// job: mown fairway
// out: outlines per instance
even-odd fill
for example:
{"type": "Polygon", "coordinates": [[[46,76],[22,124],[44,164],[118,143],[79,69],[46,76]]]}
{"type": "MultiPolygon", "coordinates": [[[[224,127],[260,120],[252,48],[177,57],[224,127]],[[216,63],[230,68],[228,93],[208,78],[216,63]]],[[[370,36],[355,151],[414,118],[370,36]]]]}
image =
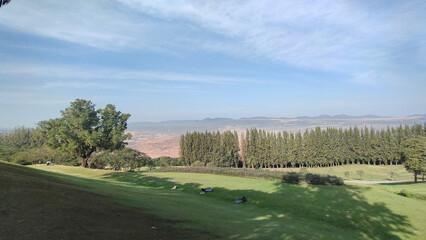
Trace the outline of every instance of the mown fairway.
{"type": "Polygon", "coordinates": [[[184,221],[176,225],[212,232],[222,238],[255,239],[421,239],[426,233],[424,226],[426,222],[426,202],[402,197],[393,193],[399,188],[405,188],[409,190],[424,189],[426,184],[382,185],[374,185],[318,186],[295,185],[251,179],[201,174],[175,173],[133,173],[86,169],[79,167],[47,166],[34,166],[34,168],[71,175],[54,175],[89,191],[110,197],[121,204],[140,208],[152,214],[168,219],[184,221]],[[214,187],[215,192],[202,195],[198,194],[201,187],[214,187]],[[239,205],[233,203],[233,199],[244,196],[249,199],[247,203],[239,205]],[[179,189],[175,191],[170,190],[175,184],[179,189]]]}

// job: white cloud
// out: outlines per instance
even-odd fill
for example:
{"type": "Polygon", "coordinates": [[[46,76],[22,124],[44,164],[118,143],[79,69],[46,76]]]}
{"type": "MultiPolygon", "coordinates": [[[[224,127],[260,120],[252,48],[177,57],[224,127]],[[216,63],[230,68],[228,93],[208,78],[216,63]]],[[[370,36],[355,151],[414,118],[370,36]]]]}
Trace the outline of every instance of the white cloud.
{"type": "MultiPolygon", "coordinates": [[[[121,80],[150,81],[185,82],[212,84],[229,84],[250,83],[259,82],[259,80],[255,79],[238,78],[214,75],[208,75],[172,72],[150,71],[131,70],[107,68],[100,68],[84,66],[49,65],[39,64],[12,63],[0,62],[0,75],[9,76],[17,76],[34,78],[57,79],[72,79],[78,82],[64,84],[55,83],[51,83],[45,87],[73,87],[77,88],[88,87],[101,87],[89,82],[84,82],[81,80],[121,80]]],[[[110,88],[114,88],[112,85],[110,88]]]]}
{"type": "MultiPolygon", "coordinates": [[[[301,1],[297,0],[283,1],[228,1],[224,2],[210,1],[176,1],[156,0],[148,1],[136,0],[46,1],[14,1],[1,11],[0,24],[24,32],[113,51],[133,49],[159,51],[169,53],[178,53],[184,51],[206,51],[219,52],[249,59],[262,61],[266,59],[298,67],[345,73],[359,81],[358,75],[371,71],[380,72],[382,67],[392,67],[396,58],[401,59],[401,52],[395,53],[395,49],[406,43],[416,46],[418,50],[416,61],[426,60],[424,35],[426,18],[424,14],[425,5],[423,1],[409,1],[401,3],[384,4],[381,9],[362,1],[301,1]]],[[[164,80],[197,81],[200,77],[175,74],[151,72],[127,72],[126,78],[156,78],[164,80]]],[[[209,77],[201,76],[202,81],[211,82],[209,77]]],[[[87,76],[92,73],[83,72],[74,74],[87,76]]],[[[104,71],[101,76],[111,74],[104,71]]],[[[229,80],[221,78],[222,83],[229,80]]],[[[360,82],[370,81],[365,79],[360,82]]]]}
{"type": "Polygon", "coordinates": [[[144,13],[158,18],[174,20],[186,20],[209,31],[225,37],[224,41],[220,39],[199,40],[199,47],[245,56],[251,58],[265,58],[291,65],[313,68],[339,70],[346,70],[341,68],[370,66],[371,62],[377,62],[391,57],[389,51],[395,42],[390,37],[402,31],[405,39],[411,39],[419,27],[411,29],[405,25],[417,20],[416,17],[407,17],[414,12],[418,14],[415,3],[401,4],[390,10],[369,9],[361,4],[342,1],[280,1],[235,1],[219,2],[193,1],[160,1],[118,0],[121,2],[144,13]]]}

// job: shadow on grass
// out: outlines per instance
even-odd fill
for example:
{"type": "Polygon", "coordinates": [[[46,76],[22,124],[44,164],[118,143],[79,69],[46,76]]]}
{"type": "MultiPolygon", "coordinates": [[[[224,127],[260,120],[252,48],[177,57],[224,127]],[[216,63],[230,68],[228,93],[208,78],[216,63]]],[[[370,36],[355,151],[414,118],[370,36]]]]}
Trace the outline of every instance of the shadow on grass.
{"type": "Polygon", "coordinates": [[[158,217],[140,209],[118,204],[114,196],[106,194],[97,194],[93,189],[102,190],[102,185],[106,189],[111,189],[111,184],[107,185],[98,180],[87,179],[39,170],[6,163],[0,162],[0,239],[186,239],[212,239],[216,236],[206,231],[197,231],[179,226],[179,222],[158,217]],[[82,190],[87,188],[91,190],[82,190]]]}
{"type": "Polygon", "coordinates": [[[420,181],[417,182],[417,183],[413,181],[409,182],[400,182],[384,183],[379,183],[379,185],[395,186],[396,185],[412,185],[426,183],[426,182],[420,181]]]}
{"type": "Polygon", "coordinates": [[[222,236],[227,238],[248,239],[273,239],[277,238],[294,239],[391,239],[412,238],[414,229],[406,217],[393,212],[382,203],[368,203],[362,193],[371,187],[350,185],[340,186],[303,186],[278,183],[274,183],[276,190],[272,193],[253,190],[231,190],[224,188],[214,187],[214,192],[203,195],[199,195],[201,185],[194,183],[178,184],[167,178],[158,178],[137,173],[113,172],[103,176],[106,180],[121,183],[126,183],[128,187],[141,186],[163,194],[159,196],[153,196],[151,200],[163,205],[172,214],[189,216],[196,224],[213,232],[219,231],[222,236]],[[249,202],[239,205],[232,202],[236,199],[243,196],[247,197],[249,202]],[[178,191],[169,190],[176,184],[178,191]]]}

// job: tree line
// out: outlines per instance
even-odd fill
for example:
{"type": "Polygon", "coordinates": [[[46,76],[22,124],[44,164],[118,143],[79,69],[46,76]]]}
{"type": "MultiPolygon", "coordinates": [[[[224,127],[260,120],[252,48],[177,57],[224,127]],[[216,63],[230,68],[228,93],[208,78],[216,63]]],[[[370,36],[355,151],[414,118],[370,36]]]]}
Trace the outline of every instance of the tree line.
{"type": "Polygon", "coordinates": [[[218,132],[196,132],[183,134],[180,139],[180,157],[185,165],[224,167],[278,168],[297,167],[321,167],[352,164],[392,165],[402,163],[401,144],[405,140],[418,137],[426,136],[426,125],[416,124],[411,127],[407,125],[394,128],[389,127],[379,130],[365,127],[361,128],[355,127],[346,129],[340,128],[330,128],[322,129],[318,127],[303,132],[291,133],[285,131],[276,133],[258,129],[249,129],[239,137],[236,132],[226,131],[222,133],[218,132]]]}
{"type": "Polygon", "coordinates": [[[187,133],[180,136],[180,158],[184,165],[217,167],[238,167],[240,163],[239,146],[239,140],[237,132],[226,131],[222,133],[218,131],[216,132],[197,132],[187,133]]]}

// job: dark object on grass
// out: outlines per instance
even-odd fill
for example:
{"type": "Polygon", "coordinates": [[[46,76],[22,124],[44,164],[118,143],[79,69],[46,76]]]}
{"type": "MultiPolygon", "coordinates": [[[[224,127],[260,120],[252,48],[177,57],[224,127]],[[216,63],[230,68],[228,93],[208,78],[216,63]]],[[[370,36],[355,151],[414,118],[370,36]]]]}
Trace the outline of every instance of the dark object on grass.
{"type": "Polygon", "coordinates": [[[211,188],[202,188],[201,191],[206,192],[213,192],[213,189],[211,188]]]}
{"type": "Polygon", "coordinates": [[[51,162],[49,161],[47,161],[46,164],[46,166],[49,166],[51,162]]]}
{"type": "Polygon", "coordinates": [[[242,197],[242,198],[237,199],[236,198],[235,203],[240,204],[238,203],[243,203],[247,201],[247,198],[246,197],[242,197]]]}

